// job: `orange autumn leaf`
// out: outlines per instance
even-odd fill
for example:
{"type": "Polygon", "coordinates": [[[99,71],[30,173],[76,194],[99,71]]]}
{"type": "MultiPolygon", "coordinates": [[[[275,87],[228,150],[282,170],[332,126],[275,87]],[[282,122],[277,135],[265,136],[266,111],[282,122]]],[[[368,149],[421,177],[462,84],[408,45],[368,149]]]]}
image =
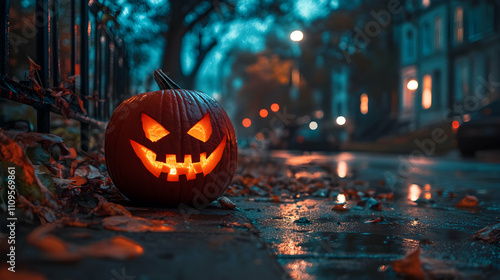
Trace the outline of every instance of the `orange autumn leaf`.
{"type": "Polygon", "coordinates": [[[28,56],[29,63],[30,65],[29,76],[30,78],[34,78],[35,76],[35,72],[39,70],[41,70],[41,66],[40,66],[37,64],[28,56]]]}
{"type": "Polygon", "coordinates": [[[384,217],[383,216],[379,216],[381,217],[374,219],[365,221],[365,223],[378,223],[384,221],[384,217]]]}
{"type": "Polygon", "coordinates": [[[0,130],[0,161],[4,163],[10,163],[11,166],[16,166],[20,176],[22,173],[23,179],[23,184],[19,184],[17,187],[21,194],[23,194],[30,201],[40,201],[42,205],[55,209],[58,207],[57,203],[54,197],[47,188],[41,182],[36,176],[34,167],[19,144],[5,134],[3,130],[0,130]]]}
{"type": "Polygon", "coordinates": [[[475,239],[480,240],[490,243],[500,243],[500,223],[497,224],[485,227],[480,230],[473,235],[474,240],[475,239]]]}
{"type": "Polygon", "coordinates": [[[143,218],[138,217],[116,216],[112,216],[103,219],[102,224],[105,229],[117,231],[134,232],[163,232],[172,231],[175,229],[171,226],[164,225],[165,222],[160,220],[151,220],[143,218]]]}
{"type": "Polygon", "coordinates": [[[66,263],[79,261],[83,257],[109,258],[119,260],[125,260],[137,257],[144,253],[143,247],[138,243],[130,239],[120,235],[107,239],[102,240],[82,246],[68,243],[51,233],[62,226],[63,222],[59,221],[54,223],[41,226],[32,231],[28,237],[28,243],[42,251],[47,259],[53,261],[66,263]]]}
{"type": "Polygon", "coordinates": [[[91,244],[81,248],[80,253],[87,256],[98,258],[109,258],[119,260],[124,260],[136,258],[144,253],[143,247],[138,243],[124,236],[119,235],[113,237],[109,239],[102,240],[91,244]]]}
{"type": "Polygon", "coordinates": [[[464,208],[476,207],[478,204],[478,199],[474,196],[470,195],[466,195],[464,198],[454,205],[457,207],[466,207],[464,208]]]}
{"type": "Polygon", "coordinates": [[[392,266],[395,272],[409,278],[416,279],[424,279],[425,275],[423,270],[419,255],[420,255],[420,249],[418,246],[416,249],[407,253],[406,256],[401,259],[396,260],[392,262],[392,266]]]}
{"type": "Polygon", "coordinates": [[[349,211],[349,209],[347,208],[345,208],[345,204],[336,204],[338,205],[334,205],[332,209],[332,210],[337,211],[349,211]]]}

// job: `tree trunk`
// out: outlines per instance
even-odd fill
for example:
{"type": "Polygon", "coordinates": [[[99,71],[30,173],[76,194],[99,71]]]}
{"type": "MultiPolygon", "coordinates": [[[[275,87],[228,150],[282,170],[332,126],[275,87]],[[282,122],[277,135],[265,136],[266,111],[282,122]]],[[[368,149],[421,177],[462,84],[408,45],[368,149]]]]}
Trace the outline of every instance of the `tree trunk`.
{"type": "Polygon", "coordinates": [[[184,83],[186,82],[181,67],[181,60],[180,56],[182,44],[183,32],[180,30],[181,26],[171,26],[165,37],[166,37],[166,48],[163,55],[162,68],[166,74],[170,77],[177,83],[181,85],[181,87],[185,88],[184,83]]]}

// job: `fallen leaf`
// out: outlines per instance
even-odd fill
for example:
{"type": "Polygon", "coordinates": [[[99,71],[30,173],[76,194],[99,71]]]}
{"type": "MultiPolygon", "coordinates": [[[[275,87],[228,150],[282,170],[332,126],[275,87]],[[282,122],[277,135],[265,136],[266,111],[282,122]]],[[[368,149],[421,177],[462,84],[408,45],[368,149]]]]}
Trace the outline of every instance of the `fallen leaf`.
{"type": "Polygon", "coordinates": [[[137,257],[144,253],[143,247],[138,243],[128,238],[119,235],[111,238],[102,240],[82,246],[68,243],[52,234],[55,229],[62,227],[62,221],[40,226],[31,232],[27,239],[30,244],[42,251],[47,259],[58,262],[67,263],[77,262],[84,257],[109,258],[117,260],[125,260],[137,257]]]}
{"type": "Polygon", "coordinates": [[[151,220],[143,218],[138,217],[116,216],[112,216],[103,219],[102,224],[105,229],[117,231],[134,232],[162,232],[173,231],[175,227],[164,225],[165,222],[160,220],[151,220]]]}
{"type": "Polygon", "coordinates": [[[63,116],[64,116],[67,118],[69,118],[70,112],[70,105],[68,101],[62,97],[58,96],[56,96],[55,101],[56,101],[56,105],[60,110],[63,116]]]}
{"type": "Polygon", "coordinates": [[[223,209],[234,210],[236,208],[236,204],[234,203],[228,198],[224,196],[222,196],[219,200],[219,202],[221,206],[223,209]]]}
{"type": "Polygon", "coordinates": [[[71,263],[81,260],[82,255],[76,251],[79,250],[75,247],[70,248],[71,246],[58,237],[54,236],[51,232],[58,228],[62,227],[61,223],[56,222],[54,223],[46,224],[39,227],[35,229],[28,235],[27,239],[28,243],[42,251],[48,259],[57,262],[71,263]]]}
{"type": "Polygon", "coordinates": [[[109,239],[102,240],[91,244],[81,248],[80,253],[87,256],[98,258],[109,258],[117,260],[126,260],[138,257],[144,253],[144,249],[140,244],[124,236],[119,235],[113,237],[109,239]]]}
{"type": "Polygon", "coordinates": [[[383,216],[379,216],[381,217],[372,220],[368,220],[364,222],[366,223],[378,223],[384,221],[384,217],[383,216]]]}
{"type": "Polygon", "coordinates": [[[345,207],[345,204],[336,204],[338,205],[334,205],[332,209],[332,210],[337,211],[349,211],[349,209],[345,207]]]}
{"type": "Polygon", "coordinates": [[[454,205],[457,207],[462,207],[466,208],[475,207],[478,205],[478,199],[474,196],[470,195],[466,195],[465,197],[456,204],[454,205]]]}
{"type": "Polygon", "coordinates": [[[101,201],[96,208],[91,211],[91,213],[93,213],[97,215],[98,216],[124,216],[131,217],[132,215],[130,212],[121,205],[110,202],[101,203],[101,201]]]}
{"type": "Polygon", "coordinates": [[[89,179],[100,178],[104,179],[104,177],[98,169],[92,165],[84,165],[77,168],[74,173],[74,176],[80,176],[89,179]]]}
{"type": "Polygon", "coordinates": [[[81,186],[87,182],[87,179],[86,179],[81,176],[74,176],[76,177],[69,178],[67,178],[71,180],[71,184],[75,186],[81,186]]]}
{"type": "Polygon", "coordinates": [[[27,199],[22,195],[18,195],[18,208],[24,210],[29,219],[30,219],[34,218],[32,216],[33,214],[37,216],[42,225],[48,223],[54,222],[57,218],[55,214],[54,210],[48,207],[40,205],[35,205],[33,204],[27,199]]]}
{"type": "Polygon", "coordinates": [[[409,278],[418,279],[424,279],[425,276],[419,256],[420,254],[420,249],[418,246],[415,250],[408,252],[404,258],[397,260],[393,261],[392,266],[395,272],[409,278]]]}
{"type": "Polygon", "coordinates": [[[3,130],[0,130],[0,161],[3,163],[9,163],[19,171],[16,174],[18,185],[17,183],[17,188],[20,194],[26,197],[30,201],[39,201],[43,206],[47,206],[53,209],[57,209],[58,205],[53,195],[41,182],[36,175],[34,167],[24,152],[20,145],[6,135],[3,130]]]}
{"type": "Polygon", "coordinates": [[[30,78],[34,78],[35,76],[36,71],[41,70],[41,66],[37,64],[29,57],[28,58],[30,66],[29,75],[30,78]]]}
{"type": "Polygon", "coordinates": [[[17,268],[16,268],[14,273],[8,270],[8,266],[7,265],[3,265],[1,266],[0,267],[0,279],[19,280],[46,280],[47,278],[43,275],[33,271],[24,271],[17,268]]]}
{"type": "Polygon", "coordinates": [[[77,98],[79,106],[81,110],[84,115],[87,115],[87,111],[85,109],[83,100],[78,97],[79,96],[73,95],[77,98]]]}
{"type": "Polygon", "coordinates": [[[500,223],[497,224],[485,227],[474,234],[473,237],[475,239],[484,241],[490,243],[500,243],[500,223]]]}

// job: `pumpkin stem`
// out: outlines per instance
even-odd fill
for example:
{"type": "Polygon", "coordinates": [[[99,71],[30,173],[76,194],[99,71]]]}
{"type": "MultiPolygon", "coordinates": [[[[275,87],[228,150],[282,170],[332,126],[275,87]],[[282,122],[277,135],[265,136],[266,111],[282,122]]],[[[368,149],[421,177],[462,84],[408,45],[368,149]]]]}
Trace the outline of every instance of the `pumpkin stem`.
{"type": "Polygon", "coordinates": [[[160,90],[173,89],[180,89],[182,88],[178,85],[170,78],[160,69],[159,69],[155,71],[154,72],[154,78],[160,88],[160,90]]]}

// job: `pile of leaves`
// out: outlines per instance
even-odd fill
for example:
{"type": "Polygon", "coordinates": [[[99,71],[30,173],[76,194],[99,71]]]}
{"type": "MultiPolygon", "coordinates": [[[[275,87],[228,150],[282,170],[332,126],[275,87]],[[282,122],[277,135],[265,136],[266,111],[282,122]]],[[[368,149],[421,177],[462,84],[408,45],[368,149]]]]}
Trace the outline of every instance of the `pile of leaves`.
{"type": "Polygon", "coordinates": [[[239,162],[238,171],[225,195],[236,197],[256,197],[258,201],[281,202],[291,201],[298,198],[309,197],[327,198],[336,201],[337,205],[331,210],[348,210],[345,206],[347,200],[353,202],[356,206],[378,210],[382,210],[382,202],[393,200],[394,195],[386,186],[385,181],[370,182],[354,179],[352,173],[349,178],[343,179],[338,177],[336,171],[337,166],[331,163],[319,164],[308,164],[295,166],[286,164],[285,160],[274,158],[262,153],[242,152],[239,156],[239,162]],[[340,202],[338,196],[342,197],[340,202]]]}
{"type": "MultiPolygon", "coordinates": [[[[83,156],[78,156],[75,148],[68,148],[60,137],[50,134],[0,131],[0,160],[4,163],[2,173],[7,174],[7,167],[14,167],[16,171],[16,186],[19,193],[18,198],[18,207],[28,220],[39,219],[42,224],[54,221],[58,218],[69,215],[89,215],[108,203],[107,199],[122,199],[117,190],[113,187],[106,170],[103,156],[99,153],[94,153],[83,156]]],[[[6,189],[2,187],[2,196],[1,207],[4,211],[7,209],[5,193],[6,189]]],[[[116,205],[113,211],[117,212],[120,206],[116,205]]],[[[6,180],[1,185],[6,186],[6,180]]],[[[113,210],[108,210],[111,214],[113,210]]]]}

